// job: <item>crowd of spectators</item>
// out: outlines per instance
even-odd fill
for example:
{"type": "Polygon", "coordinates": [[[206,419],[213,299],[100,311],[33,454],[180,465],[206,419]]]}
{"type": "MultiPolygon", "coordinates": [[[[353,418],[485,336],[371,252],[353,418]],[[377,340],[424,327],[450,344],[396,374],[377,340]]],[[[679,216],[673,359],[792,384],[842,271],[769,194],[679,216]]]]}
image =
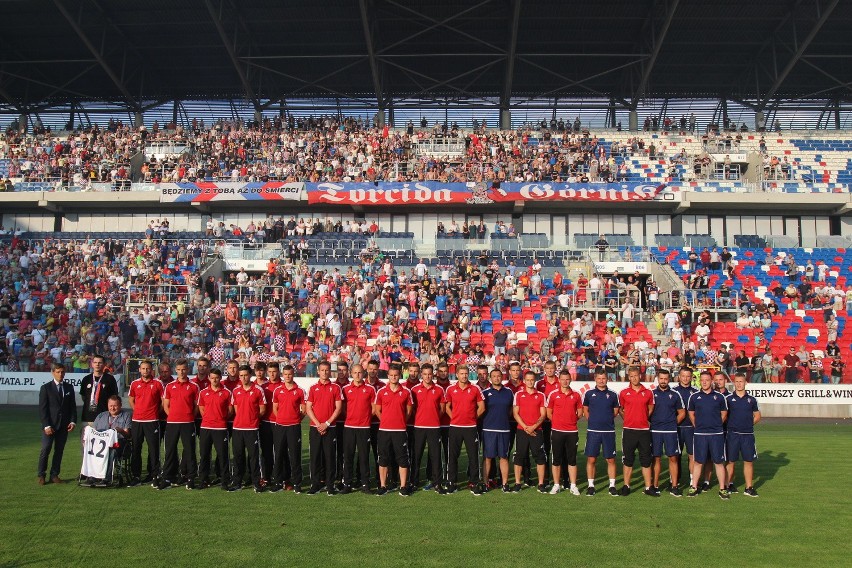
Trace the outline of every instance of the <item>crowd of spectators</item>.
{"type": "Polygon", "coordinates": [[[0,158],[9,159],[9,177],[23,181],[47,181],[66,186],[85,187],[92,182],[111,182],[121,187],[131,181],[155,183],[211,179],[225,181],[281,180],[290,182],[405,181],[436,180],[446,182],[491,181],[613,181],[627,179],[628,172],[593,134],[578,128],[546,129],[538,139],[530,128],[490,132],[484,122],[462,133],[455,124],[416,128],[412,122],[404,129],[383,128],[362,119],[329,117],[302,119],[278,117],[257,122],[229,121],[221,120],[209,126],[195,119],[189,127],[173,125],[133,128],[113,120],[104,129],[95,125],[56,135],[46,128],[28,134],[9,127],[0,143],[0,158]],[[464,141],[459,153],[417,152],[418,141],[431,139],[464,141]],[[136,171],[130,167],[130,159],[148,143],[161,143],[148,152],[147,159],[136,171]]]}
{"type": "MultiPolygon", "coordinates": [[[[4,332],[0,362],[5,370],[47,370],[52,362],[61,362],[71,371],[86,371],[93,353],[105,354],[109,367],[119,373],[130,359],[151,358],[167,363],[185,357],[194,362],[205,355],[218,367],[233,358],[244,364],[273,361],[296,365],[299,372],[313,377],[318,361],[361,363],[375,359],[385,371],[392,362],[447,362],[452,370],[461,363],[506,371],[512,360],[539,371],[547,360],[585,380],[601,364],[616,379],[628,365],[640,365],[647,380],[653,380],[658,370],[709,365],[733,371],[742,357],[724,347],[712,349],[715,318],[702,304],[686,301],[674,309],[664,310],[654,281],[642,282],[639,275],[581,275],[572,283],[556,271],[552,279],[543,279],[540,264],[533,259],[528,266],[503,265],[487,256],[456,259],[456,263],[429,268],[422,260],[414,266],[399,267],[380,253],[347,270],[312,268],[304,255],[272,257],[264,274],[233,272],[201,281],[196,271],[213,243],[160,240],[163,224],[154,221],[144,237],[134,241],[24,241],[17,237],[0,245],[0,327],[4,332]],[[547,323],[531,340],[513,325],[503,325],[509,308],[533,307],[547,323]],[[643,326],[646,320],[657,326],[655,335],[643,326]]],[[[740,310],[737,323],[759,328],[746,364],[757,381],[778,376],[755,359],[772,353],[763,333],[779,308],[774,304],[752,303],[746,295],[727,305],[740,310]]],[[[843,361],[832,362],[837,332],[834,302],[825,322],[834,330],[824,354],[832,359],[818,362],[828,375],[843,361]]],[[[702,262],[703,250],[696,263],[695,273],[721,271],[725,263],[702,262]]],[[[773,354],[771,364],[784,361],[780,355],[773,354]]]]}
{"type": "Polygon", "coordinates": [[[752,286],[746,281],[735,294],[731,287],[736,276],[732,255],[727,248],[705,247],[700,252],[694,248],[687,253],[687,270],[682,274],[685,289],[680,306],[652,314],[658,334],[665,333],[670,343],[681,350],[686,361],[693,360],[702,364],[715,365],[730,373],[736,370],[747,371],[753,381],[780,382],[839,382],[846,370],[837,341],[840,325],[838,314],[852,314],[852,286],[844,287],[835,285],[827,280],[828,268],[822,261],[815,266],[811,259],[801,271],[793,254],[774,255],[768,252],[764,261],[766,268],[779,265],[788,281],[768,290],[764,298],[758,298],[752,286]],[[797,362],[788,354],[774,351],[766,335],[783,313],[802,309],[819,312],[826,330],[825,345],[821,348],[808,348],[803,343],[795,352],[797,362]],[[718,323],[711,310],[729,310],[735,314],[735,329],[739,332],[754,331],[747,349],[736,348],[730,343],[713,350],[711,337],[718,323]],[[701,311],[694,319],[692,307],[696,307],[701,311]],[[711,285],[711,277],[722,282],[716,286],[711,285]]]}

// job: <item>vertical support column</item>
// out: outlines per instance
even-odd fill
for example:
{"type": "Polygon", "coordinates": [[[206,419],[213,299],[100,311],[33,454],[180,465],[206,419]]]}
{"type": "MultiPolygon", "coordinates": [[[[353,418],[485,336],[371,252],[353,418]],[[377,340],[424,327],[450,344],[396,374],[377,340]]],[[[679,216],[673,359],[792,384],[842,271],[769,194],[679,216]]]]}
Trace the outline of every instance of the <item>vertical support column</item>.
{"type": "Polygon", "coordinates": [[[755,130],[760,131],[761,127],[765,128],[765,116],[763,110],[758,110],[755,114],[755,130]]]}
{"type": "Polygon", "coordinates": [[[632,108],[629,112],[629,118],[628,129],[631,131],[638,131],[639,127],[638,118],[638,112],[632,108]]]}
{"type": "Polygon", "coordinates": [[[143,114],[141,111],[137,111],[134,115],[134,126],[137,128],[143,126],[143,114]]]}
{"type": "Polygon", "coordinates": [[[499,123],[500,129],[511,129],[511,111],[508,107],[500,110],[500,114],[499,123]]]}

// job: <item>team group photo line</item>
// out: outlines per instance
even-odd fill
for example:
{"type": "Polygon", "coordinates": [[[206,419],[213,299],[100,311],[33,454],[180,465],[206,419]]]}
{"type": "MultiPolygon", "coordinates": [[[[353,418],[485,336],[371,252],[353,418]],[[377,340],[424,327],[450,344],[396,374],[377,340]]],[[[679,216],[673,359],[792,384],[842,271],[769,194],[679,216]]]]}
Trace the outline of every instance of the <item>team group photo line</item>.
{"type": "MultiPolygon", "coordinates": [[[[493,490],[513,494],[529,487],[546,494],[596,495],[596,464],[601,455],[606,464],[608,496],[630,496],[637,453],[641,470],[641,492],[648,496],[693,497],[710,490],[713,473],[724,501],[737,492],[735,464],[742,461],[743,495],[756,498],[753,463],[757,458],[754,427],[762,418],[755,398],[748,394],[746,375],[735,372],[729,392],[727,374],[702,370],[696,389],[692,369],[682,367],[674,378],[668,369],[660,369],[653,390],[642,385],[640,367],[627,368],[628,387],[617,393],[609,388],[604,366],[593,372],[595,386],[582,394],[572,389],[570,372],[546,361],[541,375],[512,361],[505,373],[485,366],[457,365],[451,382],[448,363],[394,363],[380,376],[380,362],[371,359],[365,366],[338,361],[335,378],[328,360],[317,364],[318,380],[306,390],[296,383],[293,365],[259,362],[253,367],[228,360],[224,373],[203,356],[196,363],[197,376],[189,377],[190,361],[176,360],[173,378],[162,364],[156,377],[153,363],[143,360],[127,394],[130,409],[124,409],[116,377],[105,371],[105,358],[94,354],[91,373],[80,384],[83,463],[78,483],[95,487],[116,482],[133,488],[149,484],[160,491],[180,486],[192,491],[218,487],[229,493],[242,490],[337,495],[356,491],[381,496],[395,490],[405,498],[421,490],[445,495],[459,492],[462,449],[466,455],[466,489],[477,496],[493,490]],[[587,484],[581,494],[577,461],[580,419],[587,421],[585,448],[587,484]],[[622,418],[622,487],[616,487],[616,420],[622,418]],[[309,478],[305,484],[302,457],[302,423],[309,419],[309,478]],[[143,478],[143,447],[147,448],[146,474],[143,478]]],[[[64,448],[78,421],[77,399],[61,364],[52,365],[53,380],[40,387],[39,408],[43,430],[37,477],[40,485],[65,483],[59,476],[64,448]]]]}

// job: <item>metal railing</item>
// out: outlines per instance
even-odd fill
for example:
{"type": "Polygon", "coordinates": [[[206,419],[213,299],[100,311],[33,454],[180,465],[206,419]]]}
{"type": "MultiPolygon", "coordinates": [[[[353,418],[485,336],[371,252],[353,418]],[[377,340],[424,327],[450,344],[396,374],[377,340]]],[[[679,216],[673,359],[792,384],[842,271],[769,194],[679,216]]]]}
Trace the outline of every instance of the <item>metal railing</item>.
{"type": "Polygon", "coordinates": [[[661,292],[659,301],[661,309],[676,309],[685,305],[689,307],[693,312],[697,310],[726,311],[738,311],[740,304],[740,296],[739,291],[730,290],[724,291],[717,289],[690,289],[661,292]]]}
{"type": "Polygon", "coordinates": [[[146,284],[132,284],[127,287],[127,304],[170,304],[181,300],[186,302],[188,298],[188,287],[184,284],[176,284],[168,282],[154,285],[146,284]]]}
{"type": "Polygon", "coordinates": [[[268,286],[260,282],[250,282],[245,285],[224,285],[219,288],[219,302],[223,304],[229,300],[245,305],[254,304],[258,306],[269,302],[280,304],[281,300],[285,297],[286,288],[282,286],[268,286]]]}
{"type": "Polygon", "coordinates": [[[551,307],[549,311],[573,316],[576,312],[591,311],[596,313],[607,312],[612,309],[618,317],[619,322],[622,318],[622,308],[629,297],[632,301],[633,306],[637,313],[632,320],[637,321],[646,307],[647,301],[640,289],[617,288],[605,289],[593,289],[588,287],[564,292],[568,297],[568,307],[558,304],[551,307]]]}
{"type": "Polygon", "coordinates": [[[465,142],[464,138],[430,138],[417,141],[416,150],[418,156],[462,156],[465,151],[465,142]]]}

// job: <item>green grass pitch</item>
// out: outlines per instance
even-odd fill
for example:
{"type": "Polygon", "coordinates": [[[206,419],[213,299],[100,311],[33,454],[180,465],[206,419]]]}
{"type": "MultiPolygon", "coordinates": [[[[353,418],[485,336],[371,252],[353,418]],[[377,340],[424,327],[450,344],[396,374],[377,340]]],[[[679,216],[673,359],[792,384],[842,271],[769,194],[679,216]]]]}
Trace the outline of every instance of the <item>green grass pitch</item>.
{"type": "MultiPolygon", "coordinates": [[[[230,494],[214,489],[194,493],[178,487],[161,493],[148,486],[116,490],[81,488],[74,484],[37,486],[35,473],[39,447],[39,426],[35,407],[0,407],[0,566],[92,567],[97,566],[207,566],[240,567],[262,563],[268,566],[612,566],[843,566],[849,561],[852,500],[844,464],[852,452],[852,421],[765,420],[757,428],[759,459],[756,465],[757,500],[736,494],[726,503],[713,492],[691,499],[663,495],[655,500],[637,492],[639,470],[634,473],[634,493],[623,499],[602,494],[604,471],[599,467],[598,496],[542,495],[531,489],[508,495],[492,491],[479,498],[464,490],[448,497],[422,491],[407,499],[391,494],[381,498],[358,493],[337,497],[243,492],[230,494]]],[[[80,457],[70,439],[63,465],[63,478],[73,479],[80,470],[80,457]]],[[[580,487],[585,490],[584,461],[580,460],[580,487]]]]}

